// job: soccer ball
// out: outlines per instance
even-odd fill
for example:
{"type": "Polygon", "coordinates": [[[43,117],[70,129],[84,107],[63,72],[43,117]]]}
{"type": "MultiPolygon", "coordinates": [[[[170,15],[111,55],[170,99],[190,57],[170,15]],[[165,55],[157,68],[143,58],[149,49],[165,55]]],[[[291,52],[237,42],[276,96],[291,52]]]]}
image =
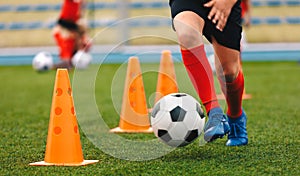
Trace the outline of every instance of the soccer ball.
{"type": "Polygon", "coordinates": [[[154,106],[151,113],[151,123],[155,136],[168,145],[174,147],[180,147],[185,146],[193,142],[201,133],[204,127],[205,121],[205,116],[203,111],[199,103],[191,96],[185,93],[173,93],[165,96],[160,99],[154,106]]]}
{"type": "Polygon", "coordinates": [[[40,52],[36,55],[35,56],[32,61],[32,65],[34,70],[41,72],[50,70],[53,66],[53,59],[52,55],[48,52],[42,51],[44,52],[40,52]]]}
{"type": "Polygon", "coordinates": [[[73,64],[75,68],[80,69],[86,69],[89,65],[92,60],[92,56],[88,53],[82,50],[80,50],[76,52],[72,59],[72,64],[73,64]]]}

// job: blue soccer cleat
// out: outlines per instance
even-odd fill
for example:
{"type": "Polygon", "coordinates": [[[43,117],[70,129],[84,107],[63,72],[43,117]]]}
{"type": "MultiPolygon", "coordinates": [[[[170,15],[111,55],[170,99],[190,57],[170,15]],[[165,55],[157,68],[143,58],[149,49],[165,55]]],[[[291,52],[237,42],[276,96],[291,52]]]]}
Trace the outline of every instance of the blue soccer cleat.
{"type": "Polygon", "coordinates": [[[228,117],[228,121],[230,126],[230,131],[228,136],[228,140],[226,143],[227,146],[236,146],[247,145],[248,143],[248,138],[246,126],[247,121],[247,117],[244,111],[243,111],[241,116],[238,118],[232,118],[228,117]]]}
{"type": "Polygon", "coordinates": [[[217,139],[217,138],[221,138],[228,133],[229,133],[230,129],[227,119],[223,112],[221,108],[213,108],[209,113],[209,117],[207,122],[204,128],[204,140],[208,142],[211,142],[217,139]]]}

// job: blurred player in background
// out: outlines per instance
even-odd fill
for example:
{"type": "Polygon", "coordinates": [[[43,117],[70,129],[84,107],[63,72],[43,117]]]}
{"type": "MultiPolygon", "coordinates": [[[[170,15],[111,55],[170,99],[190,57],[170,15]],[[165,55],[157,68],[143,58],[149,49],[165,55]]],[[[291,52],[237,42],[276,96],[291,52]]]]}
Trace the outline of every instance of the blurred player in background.
{"type": "Polygon", "coordinates": [[[242,10],[241,15],[243,22],[243,24],[247,27],[249,27],[251,24],[251,0],[242,0],[241,3],[241,8],[242,10]]]}
{"type": "Polygon", "coordinates": [[[82,18],[84,6],[84,0],[64,0],[59,18],[56,25],[53,30],[53,35],[55,39],[56,43],[59,48],[59,54],[61,62],[54,65],[54,69],[59,68],[65,68],[69,69],[73,68],[72,59],[75,53],[79,50],[83,50],[88,51],[90,48],[91,44],[89,43],[89,39],[87,35],[87,27],[82,18]]]}
{"type": "MultiPolygon", "coordinates": [[[[243,28],[250,28],[251,24],[251,0],[241,0],[241,16],[243,28]]],[[[244,30],[242,30],[241,47],[241,52],[246,48],[248,43],[247,40],[246,35],[244,30]]],[[[240,58],[241,71],[243,71],[242,66],[242,55],[240,58]]],[[[244,93],[246,92],[244,89],[244,93]]]]}
{"type": "MultiPolygon", "coordinates": [[[[251,25],[251,0],[242,0],[241,3],[241,7],[242,11],[241,13],[242,23],[244,27],[249,28],[251,25]]],[[[245,48],[247,45],[247,40],[246,35],[244,31],[243,29],[241,43],[242,44],[242,48],[245,48]]]]}
{"type": "Polygon", "coordinates": [[[190,78],[205,108],[208,115],[208,120],[204,129],[204,139],[209,142],[228,134],[227,146],[239,146],[248,144],[248,137],[246,127],[247,118],[242,106],[242,98],[244,87],[244,76],[241,70],[240,59],[240,47],[242,27],[241,24],[241,8],[240,6],[241,0],[170,0],[170,4],[173,21],[173,26],[176,32],[180,46],[182,58],[190,78]],[[215,53],[219,59],[219,62],[216,62],[216,72],[222,91],[225,96],[228,109],[225,115],[218,102],[214,86],[214,80],[211,68],[206,55],[202,35],[203,35],[212,43],[215,53]]]}

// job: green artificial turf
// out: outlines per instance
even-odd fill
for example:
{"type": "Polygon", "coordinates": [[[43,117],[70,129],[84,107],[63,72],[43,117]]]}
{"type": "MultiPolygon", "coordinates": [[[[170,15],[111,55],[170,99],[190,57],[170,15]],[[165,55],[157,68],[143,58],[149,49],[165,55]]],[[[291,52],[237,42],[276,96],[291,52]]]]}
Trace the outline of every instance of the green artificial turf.
{"type": "MultiPolygon", "coordinates": [[[[32,162],[42,161],[44,157],[55,75],[55,71],[44,73],[37,73],[29,66],[0,66],[0,175],[300,175],[299,151],[300,147],[299,129],[300,123],[300,78],[300,66],[295,62],[244,62],[246,92],[252,95],[252,99],[243,101],[243,106],[248,116],[248,123],[249,145],[241,147],[225,147],[226,138],[221,139],[200,147],[198,140],[188,146],[176,149],[161,157],[145,161],[131,161],[115,158],[104,152],[90,141],[86,136],[83,130],[80,130],[84,159],[98,159],[99,163],[86,166],[76,167],[59,167],[51,166],[46,167],[28,166],[32,162]]],[[[119,114],[115,107],[119,107],[121,102],[114,102],[122,95],[123,84],[120,80],[113,89],[118,93],[116,99],[112,102],[112,84],[118,80],[115,75],[120,65],[101,65],[95,80],[95,101],[99,107],[101,115],[110,129],[118,125],[119,114]]],[[[149,71],[143,74],[143,77],[148,105],[151,106],[151,96],[156,87],[157,73],[149,71]]],[[[133,141],[145,141],[155,139],[154,134],[123,134],[120,136],[133,141]]],[[[142,64],[142,69],[149,66],[154,69],[158,69],[157,65],[142,64]]],[[[70,80],[74,82],[77,72],[70,74],[70,80]]],[[[178,82],[184,91],[183,81],[178,82]]],[[[178,80],[182,80],[181,75],[177,75],[178,80]]],[[[145,151],[146,154],[156,151],[145,151]]],[[[119,144],[112,144],[112,148],[118,145],[119,144]]]]}

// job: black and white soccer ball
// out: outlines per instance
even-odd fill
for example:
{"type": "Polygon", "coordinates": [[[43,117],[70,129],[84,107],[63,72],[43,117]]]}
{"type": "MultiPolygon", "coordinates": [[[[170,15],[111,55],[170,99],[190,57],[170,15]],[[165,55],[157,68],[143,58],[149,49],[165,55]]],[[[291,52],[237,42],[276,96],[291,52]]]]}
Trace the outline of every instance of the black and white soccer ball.
{"type": "Polygon", "coordinates": [[[199,137],[204,127],[205,121],[205,116],[203,110],[197,100],[191,96],[185,93],[172,93],[161,98],[154,106],[151,113],[151,123],[155,136],[161,140],[168,145],[174,147],[180,147],[185,146],[191,143],[199,137]]]}
{"type": "Polygon", "coordinates": [[[42,51],[35,55],[35,56],[32,61],[32,65],[33,69],[39,72],[42,72],[47,71],[51,69],[52,69],[54,63],[53,62],[53,58],[51,54],[51,53],[44,51],[42,51]]]}

